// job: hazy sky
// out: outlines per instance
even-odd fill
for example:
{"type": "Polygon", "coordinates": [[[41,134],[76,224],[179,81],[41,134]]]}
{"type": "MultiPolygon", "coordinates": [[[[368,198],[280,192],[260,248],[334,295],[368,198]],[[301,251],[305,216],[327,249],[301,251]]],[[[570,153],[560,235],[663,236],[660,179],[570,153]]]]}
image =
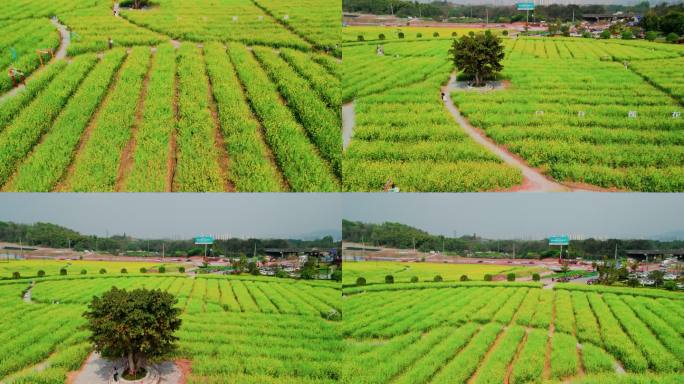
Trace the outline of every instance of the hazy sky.
{"type": "Polygon", "coordinates": [[[476,233],[488,238],[543,238],[555,234],[566,234],[581,238],[594,237],[645,238],[666,233],[684,230],[684,197],[680,194],[598,193],[522,193],[512,194],[490,193],[464,194],[343,194],[343,214],[345,219],[378,223],[389,221],[405,223],[422,229],[434,234],[441,234],[450,236],[476,233]]]}
{"type": "Polygon", "coordinates": [[[341,203],[339,194],[280,193],[234,194],[168,194],[164,193],[74,194],[49,193],[45,194],[24,194],[0,193],[0,221],[11,221],[25,223],[40,221],[59,224],[86,234],[108,235],[125,233],[138,237],[188,238],[200,234],[227,235],[238,237],[299,237],[324,230],[328,233],[341,231],[341,203]]]}

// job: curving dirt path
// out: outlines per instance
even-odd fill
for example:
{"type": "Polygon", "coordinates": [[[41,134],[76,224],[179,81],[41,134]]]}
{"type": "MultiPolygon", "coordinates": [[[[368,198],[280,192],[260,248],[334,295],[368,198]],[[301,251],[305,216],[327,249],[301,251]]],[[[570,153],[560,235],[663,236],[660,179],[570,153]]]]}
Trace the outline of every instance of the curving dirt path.
{"type": "Polygon", "coordinates": [[[353,130],[355,126],[355,118],[354,101],[347,103],[342,106],[342,123],[343,149],[345,149],[349,146],[351,139],[353,135],[353,130]]]}
{"type": "Polygon", "coordinates": [[[445,94],[444,103],[447,109],[458,124],[471,138],[491,152],[496,155],[507,164],[520,170],[523,176],[523,185],[514,189],[517,191],[534,192],[571,191],[572,189],[550,179],[535,169],[526,164],[523,160],[509,152],[508,150],[499,146],[480,129],[474,127],[462,116],[451,100],[450,91],[457,89],[456,78],[453,73],[448,84],[440,90],[445,94]]]}
{"type": "Polygon", "coordinates": [[[51,21],[53,25],[57,28],[60,34],[60,45],[55,55],[55,59],[60,60],[66,58],[67,54],[67,49],[71,42],[71,37],[69,32],[66,26],[60,23],[57,18],[52,18],[51,21]]]}

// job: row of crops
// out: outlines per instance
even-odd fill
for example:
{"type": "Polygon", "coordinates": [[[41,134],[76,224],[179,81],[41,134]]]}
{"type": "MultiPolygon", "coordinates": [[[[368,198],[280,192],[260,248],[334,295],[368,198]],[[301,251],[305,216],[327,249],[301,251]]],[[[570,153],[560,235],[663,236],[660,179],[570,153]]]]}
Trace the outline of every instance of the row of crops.
{"type": "Polygon", "coordinates": [[[672,298],[650,297],[648,293],[634,296],[607,289],[603,292],[573,290],[567,286],[557,291],[516,285],[480,287],[433,284],[431,288],[412,290],[381,290],[345,296],[343,302],[345,318],[340,331],[347,340],[343,368],[343,382],[366,383],[538,383],[545,381],[614,382],[619,379],[652,382],[676,382],[684,363],[684,302],[681,295],[672,294],[672,298]],[[616,376],[623,368],[627,373],[616,376]]]}
{"type": "Polygon", "coordinates": [[[0,105],[0,183],[8,191],[224,191],[228,190],[247,191],[337,191],[341,171],[340,158],[339,74],[336,70],[337,63],[326,55],[285,49],[277,52],[267,48],[250,48],[233,42],[228,49],[219,43],[210,43],[203,48],[184,43],[178,50],[166,43],[154,48],[136,47],[128,51],[116,48],[99,57],[94,54],[77,55],[71,63],[55,62],[30,79],[26,88],[0,105]]]}
{"type": "Polygon", "coordinates": [[[159,6],[144,11],[128,10],[122,12],[123,18],[138,26],[181,40],[239,42],[251,44],[296,48],[306,50],[314,48],[331,51],[337,54],[340,37],[339,18],[339,3],[329,0],[313,0],[290,2],[262,0],[258,1],[246,0],[200,0],[191,2],[180,0],[159,0],[159,6]]]}
{"type": "MultiPolygon", "coordinates": [[[[680,116],[681,105],[668,94],[650,84],[620,63],[597,61],[512,58],[506,61],[503,76],[512,79],[508,90],[485,93],[456,91],[451,94],[454,102],[472,124],[483,129],[490,138],[523,158],[527,163],[560,181],[586,183],[607,188],[644,191],[681,191],[684,187],[684,158],[681,158],[684,121],[680,116]]],[[[683,77],[680,73],[672,75],[675,79],[683,77]]]]}
{"type": "Polygon", "coordinates": [[[0,380],[6,383],[64,383],[68,372],[77,371],[93,347],[87,342],[88,333],[81,328],[84,323],[81,315],[92,296],[100,294],[112,286],[129,289],[142,287],[163,289],[175,294],[183,310],[182,326],[178,333],[180,347],[175,357],[192,360],[192,372],[187,382],[202,383],[240,382],[245,383],[323,383],[336,382],[340,374],[337,358],[342,343],[334,322],[322,319],[321,314],[340,307],[340,294],[332,285],[290,282],[276,283],[265,279],[253,281],[221,278],[153,277],[141,277],[61,279],[38,281],[32,289],[32,303],[22,302],[21,296],[27,284],[0,284],[0,312],[4,325],[0,332],[0,380]]]}
{"type": "Polygon", "coordinates": [[[548,59],[619,60],[631,60],[676,58],[684,55],[684,49],[675,45],[646,43],[636,41],[632,43],[618,42],[608,42],[600,40],[591,40],[572,38],[520,38],[506,40],[507,57],[514,58],[534,57],[548,59]]]}

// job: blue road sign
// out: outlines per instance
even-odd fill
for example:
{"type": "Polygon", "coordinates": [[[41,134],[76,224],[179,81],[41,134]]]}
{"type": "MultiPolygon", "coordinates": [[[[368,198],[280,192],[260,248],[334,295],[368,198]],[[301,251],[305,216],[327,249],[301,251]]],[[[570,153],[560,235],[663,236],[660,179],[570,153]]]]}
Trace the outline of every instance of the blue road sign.
{"type": "Polygon", "coordinates": [[[551,236],[548,238],[549,242],[549,245],[569,245],[569,236],[567,235],[554,235],[556,236],[551,236]]]}
{"type": "Polygon", "coordinates": [[[199,236],[195,237],[195,244],[198,245],[210,245],[214,243],[214,238],[211,236],[199,236]]]}
{"type": "Polygon", "coordinates": [[[533,11],[535,6],[533,2],[518,2],[520,3],[516,3],[517,9],[517,10],[526,11],[533,11]]]}

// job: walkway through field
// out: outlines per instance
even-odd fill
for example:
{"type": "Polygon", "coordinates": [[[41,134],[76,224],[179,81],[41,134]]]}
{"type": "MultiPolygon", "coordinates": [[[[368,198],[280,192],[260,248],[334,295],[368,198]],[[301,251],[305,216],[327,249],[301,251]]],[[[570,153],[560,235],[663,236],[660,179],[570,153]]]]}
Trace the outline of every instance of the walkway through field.
{"type": "Polygon", "coordinates": [[[349,145],[353,134],[353,130],[355,126],[355,118],[354,101],[342,105],[342,118],[343,124],[342,128],[343,144],[343,149],[346,149],[349,145]]]}
{"type": "MultiPolygon", "coordinates": [[[[113,384],[113,363],[109,360],[103,358],[96,352],[91,353],[78,372],[73,372],[68,376],[67,384],[113,384]]],[[[171,362],[165,362],[155,366],[156,370],[149,381],[144,381],[144,384],[181,384],[185,382],[181,369],[175,364],[171,362]]],[[[143,383],[143,381],[138,382],[143,383]]]]}
{"type": "Polygon", "coordinates": [[[474,140],[502,159],[505,163],[520,170],[523,175],[523,185],[516,190],[530,192],[568,191],[572,189],[551,180],[541,173],[528,165],[522,160],[512,154],[507,150],[499,146],[492,140],[481,130],[474,127],[462,116],[451,100],[450,92],[456,88],[456,76],[452,74],[448,84],[441,89],[445,94],[444,103],[454,119],[467,134],[474,140]]]}

